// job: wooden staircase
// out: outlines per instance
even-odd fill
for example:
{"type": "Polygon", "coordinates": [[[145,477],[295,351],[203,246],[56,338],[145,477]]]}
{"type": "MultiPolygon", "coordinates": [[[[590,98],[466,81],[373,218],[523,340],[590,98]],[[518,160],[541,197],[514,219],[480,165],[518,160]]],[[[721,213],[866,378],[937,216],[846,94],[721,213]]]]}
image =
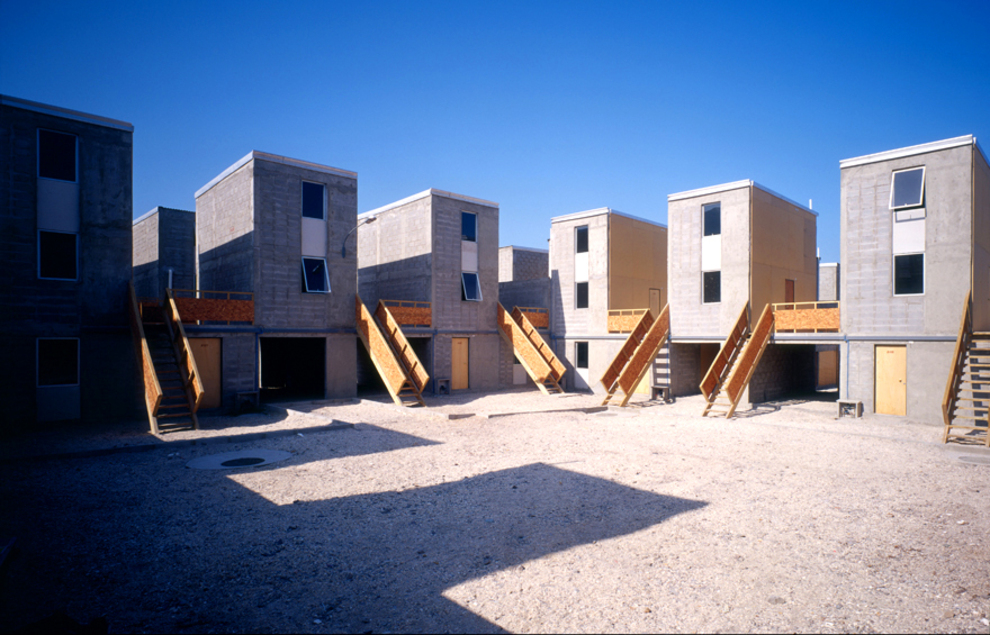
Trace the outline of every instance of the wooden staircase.
{"type": "Polygon", "coordinates": [[[655,320],[650,311],[645,311],[600,380],[607,392],[602,404],[607,406],[620,390],[624,393],[619,406],[626,406],[639,383],[652,366],[669,335],[669,306],[665,306],[655,320]]]}
{"type": "Polygon", "coordinates": [[[429,380],[429,376],[413,351],[397,322],[383,303],[379,302],[376,312],[378,319],[372,315],[360,298],[356,295],[356,322],[358,334],[394,402],[401,406],[426,406],[422,396],[422,391],[429,380]]]}
{"type": "Polygon", "coordinates": [[[196,413],[204,393],[199,373],[173,298],[170,291],[166,291],[166,297],[163,302],[153,301],[138,302],[132,283],[130,287],[131,305],[131,323],[145,388],[145,401],[152,433],[186,428],[199,429],[196,413]]]}
{"type": "Polygon", "coordinates": [[[550,349],[525,315],[517,309],[510,315],[501,304],[497,302],[497,322],[500,334],[512,349],[516,357],[540,390],[547,395],[563,393],[559,382],[564,373],[564,366],[550,349]]]}
{"type": "Polygon", "coordinates": [[[748,326],[748,302],[722,346],[700,386],[702,392],[707,402],[702,416],[717,416],[732,417],[745,390],[773,333],[774,316],[772,308],[768,303],[754,328],[750,330],[748,326]]]}
{"type": "Polygon", "coordinates": [[[951,439],[969,442],[976,441],[990,447],[990,364],[990,332],[976,332],[972,331],[971,296],[967,295],[962,321],[954,354],[954,363],[948,379],[943,405],[943,415],[944,423],[943,442],[947,443],[951,439]]]}

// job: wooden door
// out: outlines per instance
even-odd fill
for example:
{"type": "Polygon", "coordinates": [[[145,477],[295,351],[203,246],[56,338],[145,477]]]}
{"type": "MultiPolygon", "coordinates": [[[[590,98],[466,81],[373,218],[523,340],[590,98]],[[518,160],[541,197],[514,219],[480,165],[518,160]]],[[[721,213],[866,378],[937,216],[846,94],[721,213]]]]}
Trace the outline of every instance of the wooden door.
{"type": "Polygon", "coordinates": [[[649,291],[649,308],[654,318],[659,315],[662,308],[661,303],[661,290],[651,288],[649,291]]]}
{"type": "Polygon", "coordinates": [[[204,394],[200,404],[200,408],[220,408],[222,401],[221,360],[221,338],[193,338],[189,340],[204,389],[204,394]]]}
{"type": "Polygon", "coordinates": [[[451,389],[454,390],[467,389],[469,386],[469,338],[455,337],[452,340],[452,366],[451,389]]]}
{"type": "Polygon", "coordinates": [[[876,358],[875,379],[875,412],[881,414],[906,415],[906,346],[876,346],[875,351],[876,358]]]}
{"type": "Polygon", "coordinates": [[[791,279],[785,279],[785,303],[791,303],[795,301],[795,280],[791,279]]]}

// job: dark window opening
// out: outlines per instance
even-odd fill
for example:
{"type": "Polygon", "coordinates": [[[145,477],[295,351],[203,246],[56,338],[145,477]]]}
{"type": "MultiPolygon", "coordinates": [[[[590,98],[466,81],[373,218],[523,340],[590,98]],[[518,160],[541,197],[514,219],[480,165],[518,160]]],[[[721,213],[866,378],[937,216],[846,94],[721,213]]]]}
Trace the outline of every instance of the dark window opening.
{"type": "Polygon", "coordinates": [[[575,342],[575,359],[576,361],[575,366],[579,369],[588,369],[588,342],[575,342]]]}
{"type": "Polygon", "coordinates": [[[576,253],[586,253],[589,251],[588,230],[588,226],[584,226],[576,228],[576,253]]]}
{"type": "Polygon", "coordinates": [[[461,212],[462,230],[462,240],[466,241],[475,242],[477,241],[477,215],[469,212],[461,212]]]}
{"type": "Polygon", "coordinates": [[[325,220],[325,186],[321,184],[302,181],[302,216],[320,220],[325,220]]]}
{"type": "Polygon", "coordinates": [[[589,302],[589,293],[588,282],[578,282],[576,285],[576,308],[588,308],[589,302]]]}
{"type": "Polygon", "coordinates": [[[904,208],[921,206],[924,201],[925,167],[894,172],[892,176],[892,188],[890,208],[894,210],[904,208]]]}
{"type": "Polygon", "coordinates": [[[39,231],[39,277],[56,279],[77,280],[77,235],[70,233],[39,231]]]}
{"type": "Polygon", "coordinates": [[[37,358],[38,386],[78,385],[79,381],[78,373],[79,353],[79,343],[77,339],[37,339],[37,358]]]}
{"type": "Polygon", "coordinates": [[[74,182],[77,178],[76,159],[76,139],[74,135],[45,130],[38,130],[38,173],[40,177],[74,182]]]}
{"type": "Polygon", "coordinates": [[[330,288],[326,260],[323,258],[318,258],[302,257],[304,291],[308,293],[330,293],[330,288]]]}
{"type": "Polygon", "coordinates": [[[716,303],[720,302],[720,271],[703,272],[703,303],[716,303]]]}
{"type": "Polygon", "coordinates": [[[479,278],[477,273],[465,272],[462,275],[462,301],[482,301],[482,296],[479,278]]]}
{"type": "Polygon", "coordinates": [[[910,255],[894,255],[894,295],[924,294],[924,254],[912,254],[910,255]]]}
{"type": "Polygon", "coordinates": [[[703,205],[704,236],[720,235],[720,203],[703,205]]]}

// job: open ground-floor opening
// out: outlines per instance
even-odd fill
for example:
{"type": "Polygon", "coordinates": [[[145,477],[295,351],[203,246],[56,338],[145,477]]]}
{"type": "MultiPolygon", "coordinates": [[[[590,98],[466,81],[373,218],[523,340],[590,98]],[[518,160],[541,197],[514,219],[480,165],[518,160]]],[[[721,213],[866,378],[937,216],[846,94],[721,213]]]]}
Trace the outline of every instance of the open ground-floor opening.
{"type": "MultiPolygon", "coordinates": [[[[374,363],[367,349],[363,344],[358,344],[357,349],[357,392],[359,397],[369,397],[377,395],[385,395],[388,391],[377,367],[374,363]]],[[[423,390],[424,393],[432,393],[434,378],[432,358],[432,337],[426,336],[413,336],[406,334],[406,338],[412,351],[430,376],[430,381],[423,390]]]]}
{"type": "Polygon", "coordinates": [[[261,337],[260,342],[260,396],[263,401],[310,399],[322,399],[326,392],[326,339],[305,337],[261,337]]]}

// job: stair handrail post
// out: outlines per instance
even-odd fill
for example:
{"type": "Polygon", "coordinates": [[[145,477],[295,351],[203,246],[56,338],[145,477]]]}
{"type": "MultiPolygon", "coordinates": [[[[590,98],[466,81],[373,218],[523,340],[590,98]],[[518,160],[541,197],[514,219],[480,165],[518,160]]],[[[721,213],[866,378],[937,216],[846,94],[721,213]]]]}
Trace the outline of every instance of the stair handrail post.
{"type": "Polygon", "coordinates": [[[952,364],[947,381],[942,407],[945,428],[942,442],[947,444],[952,414],[955,410],[956,398],[964,364],[966,350],[972,335],[972,291],[969,291],[966,296],[959,330],[954,351],[952,364]]]}
{"type": "Polygon", "coordinates": [[[163,397],[163,392],[153,366],[151,355],[143,325],[141,310],[137,297],[133,281],[129,281],[130,313],[132,332],[135,341],[137,360],[141,368],[145,395],[145,403],[152,433],[157,435],[158,431],[156,416],[163,397]]]}
{"type": "MultiPolygon", "coordinates": [[[[205,392],[191,346],[184,330],[174,297],[170,289],[166,289],[167,303],[164,311],[166,318],[166,323],[174,322],[178,334],[175,338],[174,343],[185,359],[180,359],[179,367],[184,369],[188,375],[186,381],[192,384],[194,401],[190,404],[193,416],[197,412],[205,392]]],[[[194,417],[194,425],[199,426],[194,417]]]]}
{"type": "Polygon", "coordinates": [[[770,304],[767,303],[756,325],[752,329],[752,334],[750,339],[743,348],[739,355],[746,355],[749,351],[751,346],[758,346],[754,353],[750,354],[750,359],[740,359],[739,362],[742,366],[737,365],[725,382],[728,395],[732,402],[727,418],[734,412],[742,393],[748,385],[758,363],[773,332],[774,315],[770,304]],[[735,379],[739,372],[744,372],[741,381],[735,379]]]}

